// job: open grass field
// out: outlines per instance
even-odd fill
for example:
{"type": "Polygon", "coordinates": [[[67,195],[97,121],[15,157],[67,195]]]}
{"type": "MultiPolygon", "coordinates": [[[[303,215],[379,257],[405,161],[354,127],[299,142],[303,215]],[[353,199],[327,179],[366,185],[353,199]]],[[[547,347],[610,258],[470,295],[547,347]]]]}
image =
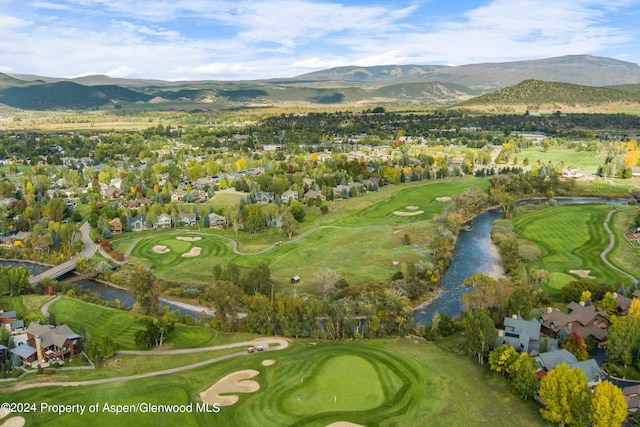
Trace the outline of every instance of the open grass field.
{"type": "Polygon", "coordinates": [[[98,403],[99,412],[93,413],[57,415],[41,411],[24,414],[28,425],[49,426],[67,425],[72,426],[88,425],[99,426],[125,425],[148,426],[169,425],[192,426],[281,426],[285,425],[324,426],[337,421],[345,421],[370,426],[447,426],[458,425],[481,426],[543,426],[537,403],[520,401],[507,390],[508,384],[501,376],[480,367],[470,357],[448,352],[431,343],[406,339],[396,339],[346,343],[295,341],[289,349],[277,352],[256,353],[173,375],[108,384],[77,387],[50,387],[16,391],[6,388],[0,391],[2,401],[92,405],[98,403]],[[260,373],[251,379],[259,383],[260,389],[252,393],[238,393],[239,399],[235,405],[222,407],[219,413],[197,412],[196,405],[200,400],[199,394],[224,376],[244,369],[254,369],[260,373]],[[192,405],[192,409],[174,413],[115,413],[105,411],[104,405],[135,405],[141,403],[172,405],[192,405]],[[271,366],[263,366],[261,361],[272,358],[276,363],[271,366]]]}
{"type": "Polygon", "coordinates": [[[578,187],[582,194],[595,197],[615,198],[622,197],[629,197],[629,190],[634,189],[634,188],[640,190],[640,178],[633,178],[631,179],[619,179],[599,180],[592,183],[586,184],[578,182],[578,187]]]}
{"type": "Polygon", "coordinates": [[[522,238],[536,244],[542,251],[541,258],[529,266],[544,269],[550,272],[550,281],[545,290],[551,297],[558,297],[561,287],[570,281],[580,279],[578,275],[569,272],[572,270],[589,270],[594,281],[608,283],[613,290],[620,282],[630,286],[630,279],[609,268],[600,258],[600,254],[609,245],[609,236],[603,225],[606,216],[612,207],[608,205],[563,205],[531,212],[515,217],[513,222],[516,233],[522,238]]]}
{"type": "Polygon", "coordinates": [[[51,299],[53,297],[46,295],[20,295],[12,297],[6,296],[0,297],[0,309],[7,311],[15,311],[19,318],[23,318],[26,316],[33,318],[39,316],[39,307],[51,299]]]}
{"type": "Polygon", "coordinates": [[[577,151],[571,148],[559,147],[551,147],[546,152],[540,147],[523,148],[521,151],[513,155],[511,160],[517,156],[519,165],[521,165],[525,158],[529,158],[529,164],[532,165],[539,160],[543,164],[547,164],[550,160],[554,165],[564,160],[565,168],[576,168],[585,173],[596,173],[598,166],[602,164],[606,153],[598,153],[590,151],[577,151]]]}
{"type": "MultiPolygon", "coordinates": [[[[73,298],[63,297],[51,305],[50,311],[54,313],[59,323],[66,323],[75,331],[79,330],[80,326],[84,327],[92,339],[99,339],[102,335],[107,334],[112,337],[118,349],[137,349],[134,338],[135,332],[142,328],[136,322],[140,315],[133,313],[114,309],[84,302],[73,298]]],[[[188,326],[177,324],[175,332],[168,337],[166,343],[168,348],[189,348],[213,346],[230,342],[230,337],[213,329],[188,326]]],[[[238,340],[237,335],[233,339],[238,340]]]]}
{"type": "Polygon", "coordinates": [[[470,187],[486,189],[489,181],[476,179],[460,179],[458,180],[424,182],[385,187],[379,192],[331,204],[330,215],[308,215],[293,240],[287,240],[274,229],[256,235],[234,234],[232,230],[218,231],[202,230],[196,234],[194,230],[166,230],[159,232],[128,233],[115,237],[112,241],[115,248],[123,252],[133,247],[129,260],[151,269],[162,278],[185,283],[211,283],[213,265],[233,262],[242,267],[254,267],[262,263],[267,263],[275,280],[284,286],[294,274],[302,277],[300,288],[312,291],[314,286],[310,279],[320,267],[336,269],[346,280],[363,282],[390,277],[398,268],[393,262],[409,259],[417,260],[420,255],[413,246],[403,244],[402,240],[405,233],[409,234],[413,243],[422,242],[431,226],[431,220],[445,209],[448,203],[435,200],[440,197],[459,195],[470,187]],[[194,247],[201,248],[200,256],[186,258],[182,256],[194,247]],[[181,236],[202,236],[200,241],[186,242],[175,238],[181,236]],[[399,216],[395,212],[420,213],[410,216],[399,216]],[[233,250],[232,239],[238,242],[237,253],[233,250]],[[165,253],[158,253],[157,247],[166,247],[165,253]],[[277,241],[283,241],[283,245],[275,246],[277,241]]]}

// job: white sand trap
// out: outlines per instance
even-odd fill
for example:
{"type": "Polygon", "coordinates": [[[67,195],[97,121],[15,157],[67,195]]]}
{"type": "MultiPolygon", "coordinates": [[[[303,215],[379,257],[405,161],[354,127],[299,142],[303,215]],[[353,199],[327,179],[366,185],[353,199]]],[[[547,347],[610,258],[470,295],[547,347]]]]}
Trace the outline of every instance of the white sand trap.
{"type": "Polygon", "coordinates": [[[170,252],[171,251],[167,246],[163,245],[157,245],[153,247],[153,251],[156,253],[161,254],[165,254],[170,252]]]}
{"type": "Polygon", "coordinates": [[[261,362],[262,366],[271,366],[275,364],[276,362],[275,360],[271,359],[267,359],[261,362]]]}
{"type": "Polygon", "coordinates": [[[199,256],[201,252],[202,247],[193,247],[189,252],[182,254],[182,257],[186,258],[199,256]]]}
{"type": "Polygon", "coordinates": [[[448,202],[452,200],[452,198],[447,196],[443,196],[445,197],[436,197],[436,201],[441,202],[448,202]]]}
{"type": "Polygon", "coordinates": [[[337,422],[332,423],[328,425],[326,426],[328,427],[365,427],[361,425],[345,421],[339,421],[337,422]]]}
{"type": "Polygon", "coordinates": [[[590,270],[571,270],[568,272],[575,274],[576,274],[582,278],[595,278],[595,276],[591,276],[590,274],[590,270]]]}
{"type": "Polygon", "coordinates": [[[235,404],[239,398],[237,395],[227,395],[223,396],[220,394],[237,393],[251,393],[259,390],[260,386],[258,382],[249,379],[259,374],[259,371],[250,369],[236,372],[225,376],[205,391],[200,393],[200,397],[203,402],[212,405],[216,403],[220,406],[229,406],[235,404]]]}
{"type": "MultiPolygon", "coordinates": [[[[9,419],[2,424],[1,423],[0,427],[21,427],[25,425],[26,420],[21,416],[17,416],[9,419]]],[[[11,414],[11,412],[2,410],[0,410],[0,419],[1,419],[11,414]]]]}
{"type": "Polygon", "coordinates": [[[178,240],[192,242],[198,241],[202,239],[203,238],[198,236],[196,237],[188,237],[180,236],[175,238],[178,240]]]}
{"type": "Polygon", "coordinates": [[[420,207],[416,206],[410,205],[412,206],[406,206],[406,209],[412,211],[418,210],[419,208],[420,207]]]}
{"type": "Polygon", "coordinates": [[[418,211],[408,212],[400,211],[396,211],[395,210],[394,215],[401,216],[414,216],[419,215],[424,213],[424,211],[418,211]]]}

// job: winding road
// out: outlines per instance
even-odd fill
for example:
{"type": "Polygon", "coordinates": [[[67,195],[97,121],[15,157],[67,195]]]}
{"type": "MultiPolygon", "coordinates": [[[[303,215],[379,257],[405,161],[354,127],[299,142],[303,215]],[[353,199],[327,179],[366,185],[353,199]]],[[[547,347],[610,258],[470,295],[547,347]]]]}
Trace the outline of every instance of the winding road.
{"type": "Polygon", "coordinates": [[[612,209],[607,215],[604,222],[604,227],[610,237],[610,241],[608,246],[600,255],[601,260],[609,267],[614,270],[628,277],[632,280],[634,284],[638,282],[638,278],[627,272],[613,265],[606,257],[615,245],[615,235],[611,229],[609,225],[610,220],[612,216],[618,209],[612,209]]]}
{"type": "MultiPolygon", "coordinates": [[[[49,387],[57,387],[86,386],[113,383],[172,374],[202,367],[221,361],[231,359],[237,357],[250,356],[251,354],[244,350],[234,353],[220,356],[210,359],[192,364],[164,370],[126,376],[94,380],[81,381],[34,383],[18,383],[12,388],[16,391],[34,388],[49,387]]],[[[260,338],[255,340],[215,346],[191,349],[138,351],[119,351],[115,354],[154,355],[176,355],[228,349],[233,348],[240,347],[244,348],[262,346],[265,352],[282,350],[287,348],[289,343],[286,339],[274,337],[275,338],[260,338]]]]}

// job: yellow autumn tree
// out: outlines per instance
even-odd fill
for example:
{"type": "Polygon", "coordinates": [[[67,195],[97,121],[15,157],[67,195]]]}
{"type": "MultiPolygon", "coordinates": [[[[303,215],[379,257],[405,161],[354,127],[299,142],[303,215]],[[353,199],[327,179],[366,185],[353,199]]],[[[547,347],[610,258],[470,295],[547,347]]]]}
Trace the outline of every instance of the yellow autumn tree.
{"type": "Polygon", "coordinates": [[[640,299],[637,298],[633,298],[628,312],[628,315],[630,315],[640,319],[640,299]]]}
{"type": "Polygon", "coordinates": [[[562,363],[551,370],[541,381],[539,390],[539,394],[545,402],[545,407],[540,410],[542,417],[546,420],[564,425],[584,425],[589,414],[589,400],[591,392],[587,384],[587,379],[583,371],[578,368],[572,369],[567,363],[562,363]]]}
{"type": "Polygon", "coordinates": [[[591,401],[589,419],[594,427],[608,427],[621,426],[627,415],[627,404],[625,400],[621,389],[608,381],[604,381],[594,387],[591,401]]]}

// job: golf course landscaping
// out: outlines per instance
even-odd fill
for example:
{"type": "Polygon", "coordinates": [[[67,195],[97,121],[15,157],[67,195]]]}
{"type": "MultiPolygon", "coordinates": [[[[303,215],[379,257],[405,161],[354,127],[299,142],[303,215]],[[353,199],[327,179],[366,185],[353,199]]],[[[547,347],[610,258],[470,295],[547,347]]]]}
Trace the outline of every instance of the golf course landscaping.
{"type": "Polygon", "coordinates": [[[610,236],[603,225],[608,213],[614,208],[607,204],[562,205],[530,212],[516,216],[513,220],[514,229],[521,238],[537,245],[541,252],[540,258],[528,267],[547,270],[550,274],[550,281],[544,288],[547,294],[553,297],[559,296],[561,287],[573,280],[588,279],[608,284],[613,288],[621,283],[627,286],[632,283],[629,277],[613,269],[602,260],[601,255],[610,243],[610,236]]]}
{"type": "MultiPolygon", "coordinates": [[[[287,425],[326,426],[336,422],[347,422],[366,426],[417,425],[449,426],[454,425],[474,425],[511,426],[516,418],[520,426],[543,426],[535,402],[524,402],[508,392],[506,383],[500,377],[478,368],[469,357],[444,350],[447,345],[456,346],[459,337],[451,337],[449,342],[441,343],[443,348],[421,340],[405,339],[381,339],[372,341],[340,343],[304,340],[291,342],[289,348],[279,351],[255,352],[179,373],[112,383],[74,387],[43,387],[20,390],[7,385],[0,394],[2,401],[42,403],[53,405],[98,405],[95,412],[57,414],[40,410],[23,414],[28,426],[89,425],[97,426],[130,425],[142,426],[175,425],[198,426],[221,425],[227,426],[244,425],[278,426],[287,425]],[[226,391],[223,396],[238,396],[232,403],[213,411],[214,405],[209,405],[206,413],[201,394],[232,373],[246,372],[232,379],[240,389],[226,391]],[[143,412],[153,405],[167,405],[174,408],[170,413],[143,412]]],[[[57,373],[48,380],[56,382],[57,373]]]]}

